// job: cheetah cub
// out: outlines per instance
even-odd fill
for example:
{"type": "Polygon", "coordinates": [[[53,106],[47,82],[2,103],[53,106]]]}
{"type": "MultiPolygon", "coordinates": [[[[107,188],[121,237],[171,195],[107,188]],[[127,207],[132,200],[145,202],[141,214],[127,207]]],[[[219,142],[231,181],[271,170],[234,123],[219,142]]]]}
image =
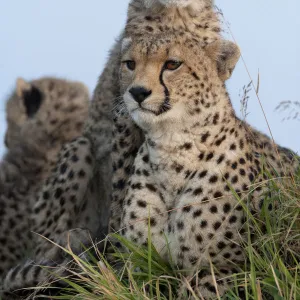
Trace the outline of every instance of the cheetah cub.
{"type": "Polygon", "coordinates": [[[64,144],[81,135],[84,121],[87,117],[89,98],[88,89],[81,83],[52,78],[43,78],[28,82],[21,78],[16,81],[16,88],[7,102],[6,110],[7,116],[7,131],[5,137],[5,143],[7,147],[7,151],[0,165],[0,259],[0,283],[10,269],[31,255],[33,244],[33,235],[29,232],[34,231],[34,224],[42,218],[44,222],[48,221],[35,208],[38,198],[38,193],[45,179],[48,178],[58,159],[58,154],[64,144]]]}
{"type": "Polygon", "coordinates": [[[240,202],[233,196],[232,189],[247,203],[246,198],[249,193],[249,187],[255,182],[261,182],[261,186],[251,193],[251,210],[259,210],[264,191],[268,188],[263,186],[262,157],[265,161],[265,166],[272,173],[287,175],[291,174],[299,164],[289,151],[278,146],[278,155],[269,138],[253,129],[247,124],[236,117],[224,83],[230,76],[240,55],[239,49],[233,42],[218,40],[207,45],[195,40],[186,41],[175,35],[168,34],[157,36],[149,35],[125,41],[122,55],[121,76],[123,99],[130,116],[145,135],[145,140],[139,150],[134,162],[133,172],[129,180],[123,210],[121,225],[123,235],[137,244],[146,244],[150,225],[153,244],[165,259],[172,258],[173,263],[186,270],[191,270],[191,275],[201,269],[195,290],[198,296],[207,299],[216,297],[217,287],[220,297],[228,290],[228,282],[222,278],[236,272],[235,266],[245,260],[240,238],[245,220],[244,210],[240,202]],[[215,267],[216,287],[211,274],[202,269],[210,269],[210,261],[215,267]]]}

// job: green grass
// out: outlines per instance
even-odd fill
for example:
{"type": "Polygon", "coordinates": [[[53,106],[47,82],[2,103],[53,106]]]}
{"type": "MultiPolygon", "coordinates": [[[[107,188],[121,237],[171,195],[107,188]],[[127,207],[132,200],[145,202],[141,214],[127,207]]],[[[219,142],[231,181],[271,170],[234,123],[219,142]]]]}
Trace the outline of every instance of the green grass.
{"type": "MultiPolygon", "coordinates": [[[[248,240],[243,244],[248,258],[243,267],[243,272],[231,276],[232,288],[222,299],[240,299],[238,289],[243,288],[246,299],[300,299],[300,172],[292,178],[282,180],[269,178],[268,183],[271,191],[266,196],[260,216],[254,216],[248,211],[246,206],[248,240]],[[269,210],[271,204],[275,209],[269,210]],[[254,240],[250,233],[254,234],[254,240]]],[[[70,252],[79,268],[73,275],[71,279],[63,279],[70,286],[63,290],[60,296],[50,298],[53,299],[133,299],[178,299],[177,292],[183,285],[193,294],[189,281],[185,278],[182,272],[163,260],[151,244],[147,247],[138,246],[118,235],[113,235],[124,247],[128,249],[125,253],[115,249],[112,254],[115,265],[110,265],[99,251],[96,256],[91,256],[89,263],[70,252]]],[[[186,294],[182,299],[189,299],[186,294]]],[[[194,293],[193,299],[198,299],[194,293]]]]}

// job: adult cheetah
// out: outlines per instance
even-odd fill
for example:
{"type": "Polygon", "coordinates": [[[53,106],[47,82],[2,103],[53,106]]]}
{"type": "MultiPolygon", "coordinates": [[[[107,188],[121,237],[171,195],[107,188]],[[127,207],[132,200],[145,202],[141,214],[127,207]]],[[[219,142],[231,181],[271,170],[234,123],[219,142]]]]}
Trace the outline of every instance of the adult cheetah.
{"type": "MultiPolygon", "coordinates": [[[[44,182],[52,173],[56,175],[55,170],[58,159],[62,160],[65,158],[58,156],[62,146],[82,134],[83,124],[87,117],[89,100],[89,94],[87,89],[82,83],[53,78],[43,78],[28,82],[20,78],[17,81],[15,90],[7,101],[6,109],[7,117],[7,129],[5,137],[5,143],[7,147],[7,151],[0,165],[0,256],[1,260],[0,267],[0,278],[4,281],[6,274],[10,269],[28,258],[35,259],[48,257],[46,252],[33,254],[37,238],[31,231],[37,232],[49,238],[56,233],[56,229],[64,214],[58,210],[56,204],[43,202],[40,190],[44,182]],[[57,213],[63,214],[56,218],[57,213]]],[[[44,190],[42,193],[45,199],[52,197],[53,191],[44,190]]],[[[13,279],[15,269],[8,274],[7,282],[13,279]]],[[[60,205],[66,210],[67,204],[63,205],[61,198],[60,205]]],[[[66,204],[72,199],[65,199],[66,204]]],[[[62,184],[62,180],[58,177],[58,181],[62,184]]],[[[15,285],[14,281],[9,284],[15,285]]],[[[80,138],[78,142],[80,147],[80,138]]]]}
{"type": "Polygon", "coordinates": [[[220,40],[207,44],[200,40],[188,39],[175,33],[169,33],[165,35],[146,35],[125,40],[122,56],[121,76],[123,99],[127,110],[134,121],[143,131],[145,139],[136,156],[131,176],[128,182],[121,223],[122,233],[125,237],[138,244],[147,244],[150,229],[152,242],[161,255],[192,275],[199,271],[195,291],[200,298],[211,299],[223,295],[228,288],[229,284],[225,277],[236,272],[239,264],[243,265],[245,258],[240,237],[245,235],[246,213],[243,206],[247,204],[252,212],[259,211],[263,204],[264,194],[268,189],[265,170],[274,175],[291,176],[299,166],[299,161],[292,152],[272,143],[271,139],[253,129],[247,124],[236,117],[224,83],[230,76],[240,55],[239,48],[232,42],[220,40]],[[215,269],[214,275],[210,273],[211,263],[215,269]],[[240,197],[240,202],[234,194],[240,197]]]}

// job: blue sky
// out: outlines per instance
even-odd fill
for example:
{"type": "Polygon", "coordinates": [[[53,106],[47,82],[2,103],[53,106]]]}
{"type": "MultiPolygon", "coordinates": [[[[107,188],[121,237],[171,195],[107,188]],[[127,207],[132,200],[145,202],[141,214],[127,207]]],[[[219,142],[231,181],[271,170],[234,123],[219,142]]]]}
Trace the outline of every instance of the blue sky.
{"type": "MultiPolygon", "coordinates": [[[[84,81],[92,93],[106,60],[108,51],[124,25],[126,14],[127,1],[115,0],[102,1],[96,0],[82,1],[76,0],[56,0],[48,1],[32,0],[28,1],[10,0],[0,2],[0,118],[0,156],[4,153],[3,136],[5,129],[5,117],[4,108],[7,97],[13,88],[17,77],[22,75],[26,80],[48,75],[84,81]]],[[[299,37],[300,19],[298,15],[300,10],[300,0],[281,1],[277,0],[251,0],[246,1],[236,0],[227,1],[217,0],[216,4],[221,8],[236,40],[240,47],[248,69],[256,83],[259,69],[260,79],[259,95],[271,128],[274,137],[277,142],[300,152],[299,121],[294,120],[283,122],[284,113],[275,112],[275,107],[283,100],[300,101],[299,89],[300,81],[300,41],[299,37]]],[[[250,79],[241,60],[228,84],[228,88],[236,111],[240,114],[240,94],[244,85],[249,83],[250,79]]],[[[256,96],[252,90],[248,104],[248,113],[247,120],[258,129],[268,134],[268,128],[256,96]]]]}

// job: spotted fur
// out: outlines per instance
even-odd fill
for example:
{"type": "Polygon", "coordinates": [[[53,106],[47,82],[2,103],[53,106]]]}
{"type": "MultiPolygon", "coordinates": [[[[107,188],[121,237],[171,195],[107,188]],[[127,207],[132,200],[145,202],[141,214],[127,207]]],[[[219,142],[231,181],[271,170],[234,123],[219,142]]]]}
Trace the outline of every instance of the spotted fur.
{"type": "Polygon", "coordinates": [[[228,275],[238,272],[238,266],[244,265],[245,255],[240,238],[245,236],[246,213],[243,207],[246,204],[253,213],[260,211],[265,194],[268,190],[266,170],[274,176],[291,177],[299,166],[299,161],[294,153],[273,143],[271,139],[255,130],[236,116],[224,83],[230,76],[240,55],[238,47],[231,42],[220,40],[207,44],[203,41],[193,40],[176,32],[158,36],[151,35],[133,38],[122,54],[121,78],[124,103],[132,119],[143,131],[145,140],[138,150],[127,186],[121,223],[122,233],[126,238],[138,244],[147,245],[150,225],[151,241],[162,256],[184,270],[192,277],[197,274],[193,284],[197,295],[206,299],[211,299],[224,294],[229,286],[228,275]],[[211,270],[211,262],[215,269],[216,286],[211,270]],[[241,202],[237,200],[236,195],[240,197],[241,202]]]}

